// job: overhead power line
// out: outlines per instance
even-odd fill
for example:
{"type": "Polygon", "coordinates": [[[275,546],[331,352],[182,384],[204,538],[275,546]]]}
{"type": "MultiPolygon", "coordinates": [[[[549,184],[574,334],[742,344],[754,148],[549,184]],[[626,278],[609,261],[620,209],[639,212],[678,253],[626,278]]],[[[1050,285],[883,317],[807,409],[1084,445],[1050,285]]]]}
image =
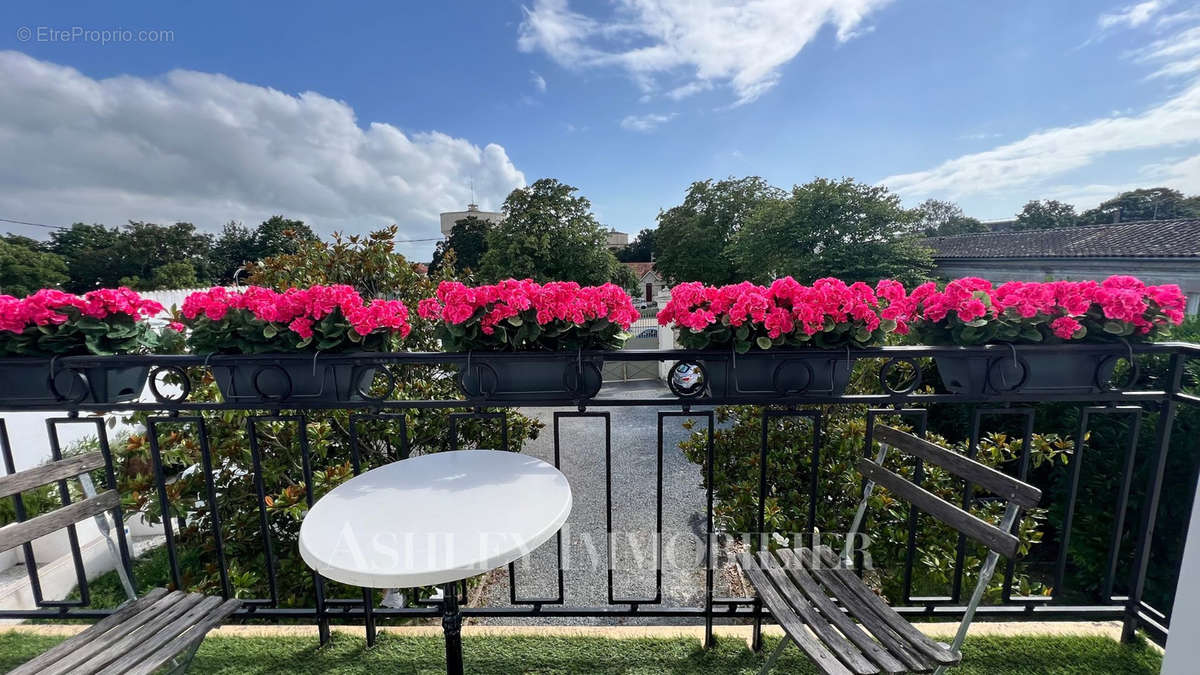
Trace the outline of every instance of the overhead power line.
{"type": "MultiPolygon", "coordinates": [[[[66,230],[71,229],[65,226],[54,225],[4,218],[0,218],[0,222],[60,230],[66,230]]],[[[415,243],[440,241],[445,238],[440,236],[439,237],[415,239],[393,240],[395,243],[415,243]]]]}

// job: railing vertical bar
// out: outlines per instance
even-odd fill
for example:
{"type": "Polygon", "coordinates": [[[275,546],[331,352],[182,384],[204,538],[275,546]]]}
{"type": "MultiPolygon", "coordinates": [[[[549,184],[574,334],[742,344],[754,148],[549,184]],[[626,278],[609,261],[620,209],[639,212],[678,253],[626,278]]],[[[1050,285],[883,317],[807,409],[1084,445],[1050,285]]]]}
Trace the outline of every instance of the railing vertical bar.
{"type": "MultiPolygon", "coordinates": [[[[311,453],[307,430],[307,418],[303,413],[291,418],[280,418],[280,421],[294,421],[297,425],[298,438],[301,452],[305,499],[306,505],[310,510],[315,502],[313,490],[313,473],[311,453]]],[[[323,645],[328,644],[330,637],[329,619],[326,609],[324,581],[323,577],[314,568],[312,575],[314,582],[319,643],[323,645]]]]}
{"type": "Polygon", "coordinates": [[[715,555],[713,538],[714,534],[714,501],[715,489],[714,483],[715,443],[714,435],[715,429],[715,416],[712,410],[704,411],[708,421],[706,449],[706,513],[705,560],[705,632],[703,645],[706,649],[714,646],[713,633],[714,612],[713,603],[715,592],[715,555]]]}
{"type": "MultiPolygon", "coordinates": [[[[769,411],[764,406],[761,411],[761,435],[759,453],[759,480],[757,496],[758,505],[754,550],[761,551],[767,548],[763,539],[765,531],[765,506],[767,486],[768,427],[769,411]]],[[[763,604],[760,597],[756,593],[753,604],[754,621],[752,631],[751,649],[756,652],[762,649],[762,636],[763,604]]]]}
{"type": "MultiPolygon", "coordinates": [[[[916,552],[916,534],[919,527],[920,510],[910,503],[908,508],[904,566],[902,580],[902,598],[905,603],[911,602],[912,595],[913,569],[916,552]]],[[[872,457],[873,433],[876,418],[880,416],[914,416],[918,419],[914,430],[919,437],[925,437],[928,423],[928,411],[923,408],[908,409],[898,408],[868,409],[864,455],[868,459],[872,457]]],[[[924,463],[918,458],[914,457],[914,484],[921,485],[924,478],[924,463]]],[[[854,563],[856,569],[861,571],[863,563],[861,551],[856,551],[854,563]]]]}
{"type": "Polygon", "coordinates": [[[270,533],[270,522],[266,507],[266,497],[260,449],[258,442],[256,426],[258,418],[251,416],[247,418],[247,438],[252,460],[252,479],[254,483],[260,520],[261,533],[263,540],[265,563],[266,563],[270,596],[272,606],[278,606],[279,599],[277,573],[270,533]]]}
{"type": "Polygon", "coordinates": [[[158,439],[157,419],[152,417],[147,419],[146,423],[148,440],[151,452],[152,465],[160,509],[160,513],[165,539],[171,576],[172,585],[177,589],[182,590],[182,586],[171,516],[170,505],[166,491],[165,476],[160,447],[158,439]]]}
{"type": "MultiPolygon", "coordinates": [[[[43,598],[38,570],[31,542],[27,542],[22,545],[23,558],[32,593],[36,606],[41,607],[43,603],[43,598]]],[[[10,475],[16,473],[15,463],[13,457],[7,427],[6,420],[0,418],[0,453],[2,453],[6,472],[10,475]]],[[[23,498],[19,492],[11,496],[17,522],[24,522],[28,517],[24,505],[23,498]]]]}
{"type": "Polygon", "coordinates": [[[1135,552],[1130,594],[1127,602],[1121,640],[1129,643],[1134,637],[1139,621],[1139,610],[1144,591],[1157,512],[1177,406],[1175,395],[1180,391],[1183,374],[1184,359],[1182,353],[1176,352],[1171,355],[1169,370],[1169,380],[1160,410],[1156,433],[1156,448],[1147,480],[1146,497],[1143,504],[1142,517],[1135,552]]]}
{"type": "Polygon", "coordinates": [[[214,470],[206,424],[201,416],[189,418],[178,418],[180,422],[189,421],[196,426],[201,457],[201,463],[204,476],[207,504],[210,516],[210,523],[222,590],[223,597],[227,599],[233,597],[233,591],[228,571],[217,492],[213,475],[214,470]]]}
{"type": "MultiPolygon", "coordinates": [[[[123,509],[119,501],[112,511],[120,559],[119,563],[123,566],[131,588],[137,594],[137,580],[133,577],[132,563],[129,544],[127,539],[123,509]]],[[[115,472],[115,466],[107,433],[107,429],[102,420],[96,419],[98,430],[98,443],[105,460],[104,472],[105,476],[105,486],[109,489],[120,491],[115,472]]]]}
{"type": "MultiPolygon", "coordinates": [[[[1023,482],[1027,481],[1031,461],[1032,449],[1032,443],[1034,432],[1034,410],[1030,408],[1017,408],[1025,412],[1026,420],[1023,435],[1021,452],[1018,464],[1018,479],[1023,482]]],[[[1006,561],[1002,594],[1002,600],[1007,603],[1012,601],[1012,587],[1014,580],[1017,561],[1016,556],[1006,561]]]]}
{"type": "Polygon", "coordinates": [[[1143,409],[1139,406],[1127,408],[1134,416],[1130,431],[1128,444],[1122,471],[1121,483],[1116,510],[1114,527],[1110,542],[1106,573],[1101,596],[1104,602],[1111,602],[1120,556],[1121,545],[1124,538],[1125,521],[1131,489],[1135,462],[1140,438],[1143,409]]]}
{"type": "Polygon", "coordinates": [[[1075,450],[1071,463],[1068,487],[1068,494],[1062,527],[1062,533],[1059,553],[1056,562],[1052,586],[1056,594],[1063,589],[1075,509],[1077,502],[1079,485],[1090,417],[1091,408],[1083,408],[1080,413],[1075,450]]]}
{"type": "MultiPolygon", "coordinates": [[[[70,553],[81,598],[77,602],[65,601],[57,601],[53,604],[86,606],[90,605],[90,590],[82,558],[82,554],[76,525],[73,523],[66,526],[70,553]]],[[[63,459],[60,441],[56,426],[58,422],[79,422],[78,418],[56,419],[46,419],[51,458],[54,462],[63,459]]],[[[62,506],[66,506],[72,503],[68,484],[66,479],[61,479],[56,482],[62,506]]]]}

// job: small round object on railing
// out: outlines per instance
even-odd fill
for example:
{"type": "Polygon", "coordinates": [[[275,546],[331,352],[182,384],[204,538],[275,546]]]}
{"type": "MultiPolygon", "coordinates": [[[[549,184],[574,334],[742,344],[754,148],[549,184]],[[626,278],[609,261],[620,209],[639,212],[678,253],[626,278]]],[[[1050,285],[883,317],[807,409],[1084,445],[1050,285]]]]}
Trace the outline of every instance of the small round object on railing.
{"type": "Polygon", "coordinates": [[[888,359],[881,368],[879,375],[880,384],[886,393],[894,395],[904,395],[914,392],[922,383],[923,376],[922,369],[914,357],[894,357],[888,359]],[[893,373],[900,372],[897,368],[903,365],[910,371],[904,379],[896,386],[892,385],[890,377],[893,373]]]}
{"type": "Polygon", "coordinates": [[[478,361],[472,362],[469,357],[467,363],[456,377],[459,388],[469,397],[487,397],[495,394],[499,385],[499,376],[495,369],[489,363],[478,361]],[[468,386],[468,379],[466,375],[469,370],[472,376],[471,380],[476,386],[468,386]]]}
{"type": "Polygon", "coordinates": [[[1129,355],[1110,354],[1097,362],[1094,378],[1096,386],[1100,391],[1118,391],[1130,388],[1136,384],[1140,377],[1140,367],[1131,351],[1129,355]],[[1122,383],[1116,383],[1112,381],[1113,374],[1120,361],[1126,361],[1128,365],[1126,380],[1122,383]]]}
{"type": "Polygon", "coordinates": [[[708,385],[708,377],[703,365],[694,361],[679,361],[672,366],[667,377],[667,383],[670,390],[676,397],[688,399],[696,398],[704,394],[708,385]]]}
{"type": "Polygon", "coordinates": [[[772,377],[772,385],[775,391],[781,395],[796,394],[806,391],[813,382],[814,376],[813,368],[806,360],[796,359],[785,359],[778,364],[774,370],[772,377]]]}
{"type": "Polygon", "coordinates": [[[148,382],[151,392],[158,403],[174,403],[186,401],[191,391],[191,385],[190,380],[185,369],[179,366],[169,365],[156,366],[151,370],[148,382]],[[168,373],[174,373],[178,379],[179,395],[175,397],[163,394],[159,388],[159,377],[168,373]]]}
{"type": "Polygon", "coordinates": [[[268,400],[285,400],[291,397],[293,390],[293,383],[290,375],[281,365],[269,364],[260,367],[255,371],[252,380],[256,393],[262,398],[268,400]],[[279,374],[274,380],[269,379],[265,381],[266,386],[265,390],[263,376],[273,371],[279,374]]]}
{"type": "MultiPolygon", "coordinates": [[[[387,364],[381,362],[375,368],[374,374],[363,384],[359,384],[355,386],[356,393],[364,399],[371,401],[380,401],[385,400],[395,392],[397,384],[396,377],[387,364]],[[387,379],[387,386],[383,392],[378,396],[371,395],[369,391],[374,383],[376,377],[382,373],[387,379]]],[[[351,382],[357,382],[357,378],[353,377],[351,382]]]]}
{"type": "Polygon", "coordinates": [[[988,364],[986,383],[990,389],[998,393],[1016,392],[1028,379],[1030,367],[1025,358],[1014,355],[997,358],[988,364]]]}
{"type": "Polygon", "coordinates": [[[580,361],[573,367],[566,367],[563,376],[563,384],[565,389],[581,398],[591,398],[598,394],[602,386],[603,377],[599,368],[593,363],[580,361]]]}
{"type": "Polygon", "coordinates": [[[56,399],[70,403],[78,403],[87,398],[90,392],[88,380],[85,372],[67,367],[56,372],[52,361],[47,377],[49,389],[56,399]],[[60,383],[61,376],[66,376],[65,381],[60,383]],[[64,387],[67,394],[62,393],[64,387]]]}

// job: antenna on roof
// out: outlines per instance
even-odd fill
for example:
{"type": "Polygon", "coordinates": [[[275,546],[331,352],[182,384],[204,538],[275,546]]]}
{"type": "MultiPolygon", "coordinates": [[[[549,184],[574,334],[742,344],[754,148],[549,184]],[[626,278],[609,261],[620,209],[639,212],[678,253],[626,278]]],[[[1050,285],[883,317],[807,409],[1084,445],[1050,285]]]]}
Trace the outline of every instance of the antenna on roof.
{"type": "Polygon", "coordinates": [[[471,196],[471,203],[472,205],[476,204],[476,197],[473,179],[468,183],[470,184],[471,196]]]}

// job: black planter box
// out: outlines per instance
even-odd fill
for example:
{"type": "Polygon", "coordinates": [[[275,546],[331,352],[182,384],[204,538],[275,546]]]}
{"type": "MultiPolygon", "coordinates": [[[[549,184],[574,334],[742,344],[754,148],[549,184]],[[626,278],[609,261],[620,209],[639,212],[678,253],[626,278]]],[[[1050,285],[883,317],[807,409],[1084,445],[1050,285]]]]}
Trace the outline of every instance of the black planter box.
{"type": "Polygon", "coordinates": [[[535,401],[575,401],[592,398],[598,393],[602,385],[603,358],[594,356],[557,358],[546,357],[538,359],[521,358],[522,354],[498,354],[472,353],[460,369],[457,380],[460,388],[467,397],[535,401]]]}
{"type": "Polygon", "coordinates": [[[145,388],[149,371],[149,366],[133,366],[115,367],[101,366],[69,367],[59,362],[53,363],[54,376],[51,384],[51,358],[21,358],[0,358],[0,401],[28,404],[44,404],[65,402],[80,403],[122,403],[137,399],[145,388]]]}
{"type": "Polygon", "coordinates": [[[700,359],[707,381],[708,396],[712,398],[734,398],[757,397],[771,399],[789,395],[821,395],[838,396],[843,394],[849,382],[853,361],[845,352],[820,350],[776,350],[767,352],[751,352],[722,359],[700,359]]]}
{"type": "Polygon", "coordinates": [[[220,357],[214,357],[210,362],[211,369],[224,401],[237,403],[322,402],[356,401],[365,399],[362,392],[368,391],[376,371],[376,365],[359,365],[351,363],[328,363],[319,357],[314,361],[312,356],[298,358],[284,357],[269,359],[256,359],[248,363],[221,363],[220,357]]]}
{"type": "Polygon", "coordinates": [[[938,372],[944,386],[949,393],[972,395],[991,395],[1007,393],[1049,394],[1076,394],[1097,393],[1108,388],[1118,361],[1128,356],[1123,352],[1060,349],[1056,350],[1024,350],[1018,347],[1015,352],[1006,350],[987,353],[935,356],[938,372]]]}

